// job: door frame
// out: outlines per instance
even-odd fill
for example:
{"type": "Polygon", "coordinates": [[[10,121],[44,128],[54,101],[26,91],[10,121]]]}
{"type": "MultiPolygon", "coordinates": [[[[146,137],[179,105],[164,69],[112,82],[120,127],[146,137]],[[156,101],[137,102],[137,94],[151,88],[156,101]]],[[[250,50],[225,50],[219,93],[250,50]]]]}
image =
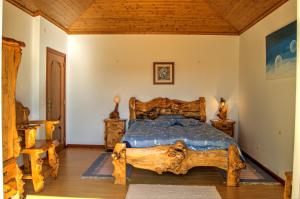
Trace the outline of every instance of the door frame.
{"type": "Polygon", "coordinates": [[[48,88],[49,80],[48,67],[49,53],[52,53],[57,55],[60,56],[64,57],[64,66],[63,64],[64,70],[64,84],[63,89],[64,101],[63,105],[64,117],[63,116],[64,122],[64,129],[63,127],[64,132],[64,136],[63,138],[64,140],[62,149],[66,148],[66,54],[58,51],[52,48],[48,47],[46,49],[46,120],[47,118],[47,101],[49,93],[48,88]]]}

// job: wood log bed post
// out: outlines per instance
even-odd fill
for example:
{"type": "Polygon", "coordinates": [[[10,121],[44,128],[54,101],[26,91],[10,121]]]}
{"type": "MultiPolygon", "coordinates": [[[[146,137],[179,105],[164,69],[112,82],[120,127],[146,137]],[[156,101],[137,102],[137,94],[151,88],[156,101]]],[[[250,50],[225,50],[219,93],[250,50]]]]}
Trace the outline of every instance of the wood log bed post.
{"type": "Polygon", "coordinates": [[[228,149],[228,160],[227,179],[227,186],[238,186],[240,181],[240,173],[241,169],[245,168],[246,164],[240,159],[240,155],[237,146],[233,145],[230,145],[228,149]]]}
{"type": "Polygon", "coordinates": [[[200,113],[199,117],[200,121],[205,122],[206,122],[206,107],[205,109],[206,105],[206,101],[204,97],[200,97],[199,100],[199,115],[200,113]]]}
{"type": "Polygon", "coordinates": [[[112,154],[113,163],[114,167],[113,175],[115,179],[114,183],[117,184],[126,185],[126,144],[124,143],[117,143],[112,154]]]}
{"type": "Polygon", "coordinates": [[[135,97],[131,97],[129,101],[129,106],[130,116],[130,120],[132,120],[136,119],[135,106],[135,101],[136,101],[135,97]]]}

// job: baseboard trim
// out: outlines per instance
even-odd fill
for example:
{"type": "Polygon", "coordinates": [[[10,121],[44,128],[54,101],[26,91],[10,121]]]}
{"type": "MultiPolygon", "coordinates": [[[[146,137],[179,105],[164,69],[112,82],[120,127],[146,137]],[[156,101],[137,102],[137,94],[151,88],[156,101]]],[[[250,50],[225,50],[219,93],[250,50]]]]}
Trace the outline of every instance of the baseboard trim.
{"type": "Polygon", "coordinates": [[[272,171],[256,160],[247,153],[244,151],[242,151],[243,155],[248,158],[252,161],[258,166],[271,176],[283,185],[285,184],[285,180],[280,177],[272,171]]]}
{"type": "Polygon", "coordinates": [[[95,145],[81,144],[67,144],[67,146],[65,147],[70,148],[99,148],[103,149],[106,147],[103,145],[95,145]]]}

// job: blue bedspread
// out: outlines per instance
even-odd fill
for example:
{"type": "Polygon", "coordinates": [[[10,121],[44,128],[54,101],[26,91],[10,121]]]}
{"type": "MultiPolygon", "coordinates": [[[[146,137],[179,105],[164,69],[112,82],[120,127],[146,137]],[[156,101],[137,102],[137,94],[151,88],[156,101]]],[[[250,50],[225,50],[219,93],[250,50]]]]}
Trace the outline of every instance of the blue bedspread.
{"type": "Polygon", "coordinates": [[[126,143],[128,147],[137,148],[142,148],[155,146],[160,145],[167,145],[174,144],[178,140],[183,140],[190,149],[195,150],[199,150],[226,149],[232,144],[236,144],[234,139],[222,132],[211,126],[207,124],[194,119],[188,119],[172,117],[172,118],[159,117],[155,120],[138,120],[130,121],[130,126],[122,139],[122,141],[126,143]]]}

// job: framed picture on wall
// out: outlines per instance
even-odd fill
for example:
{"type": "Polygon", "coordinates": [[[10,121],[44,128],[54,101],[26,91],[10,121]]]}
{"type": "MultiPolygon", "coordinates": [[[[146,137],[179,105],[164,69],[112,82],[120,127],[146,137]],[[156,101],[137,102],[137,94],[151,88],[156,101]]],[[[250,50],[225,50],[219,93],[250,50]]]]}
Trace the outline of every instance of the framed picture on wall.
{"type": "Polygon", "coordinates": [[[297,47],[296,49],[297,43],[296,39],[297,29],[297,25],[296,21],[291,23],[272,33],[266,37],[266,75],[267,79],[276,79],[281,78],[296,77],[296,55],[297,47]]]}
{"type": "Polygon", "coordinates": [[[174,67],[175,66],[174,62],[154,62],[153,65],[153,84],[174,84],[174,78],[175,74],[174,67]]]}

